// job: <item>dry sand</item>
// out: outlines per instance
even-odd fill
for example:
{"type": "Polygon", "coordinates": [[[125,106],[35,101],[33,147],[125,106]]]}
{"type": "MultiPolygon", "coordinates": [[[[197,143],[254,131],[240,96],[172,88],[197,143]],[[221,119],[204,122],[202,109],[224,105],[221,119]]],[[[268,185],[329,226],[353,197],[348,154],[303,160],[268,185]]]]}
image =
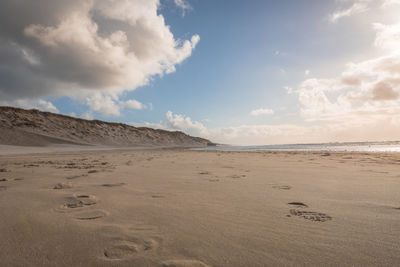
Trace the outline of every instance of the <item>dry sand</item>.
{"type": "Polygon", "coordinates": [[[331,153],[215,152],[172,150],[110,151],[76,151],[0,156],[0,266],[400,266],[400,154],[331,153]]]}

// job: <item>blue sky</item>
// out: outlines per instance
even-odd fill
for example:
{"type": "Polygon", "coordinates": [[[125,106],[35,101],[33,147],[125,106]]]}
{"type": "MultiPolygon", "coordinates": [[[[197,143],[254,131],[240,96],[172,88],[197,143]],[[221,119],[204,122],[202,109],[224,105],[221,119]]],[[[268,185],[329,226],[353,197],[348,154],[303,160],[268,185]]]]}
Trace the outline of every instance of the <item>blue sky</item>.
{"type": "MultiPolygon", "coordinates": [[[[87,7],[89,11],[79,13],[83,18],[76,23],[96,22],[98,29],[89,33],[101,36],[101,31],[107,27],[125,31],[131,46],[135,46],[129,39],[141,40],[161,31],[169,31],[173,36],[150,52],[161,56],[152,58],[157,67],[143,71],[144,78],[135,78],[137,65],[125,62],[127,81],[113,83],[112,69],[101,73],[102,77],[111,77],[106,81],[98,77],[88,78],[93,73],[78,75],[80,80],[55,81],[56,90],[47,90],[27,99],[20,95],[5,94],[6,104],[46,109],[79,117],[100,119],[181,131],[226,143],[249,144],[381,140],[393,139],[398,128],[396,111],[399,103],[397,98],[399,69],[389,73],[373,67],[388,57],[393,57],[392,63],[398,59],[396,46],[387,44],[399,42],[399,0],[371,0],[231,1],[193,0],[182,1],[162,0],[142,8],[152,11],[152,25],[158,24],[157,32],[147,28],[137,30],[131,21],[144,14],[132,16],[111,5],[107,6],[107,0],[99,1],[95,5],[87,7]],[[188,43],[187,49],[182,49],[185,39],[188,43]],[[163,62],[168,59],[167,67],[158,62],[163,62]],[[354,82],[344,81],[349,76],[354,82]],[[131,105],[125,104],[130,101],[138,101],[131,105]],[[390,129],[383,132],[382,125],[390,129]],[[158,20],[161,16],[165,19],[162,23],[158,20]],[[101,14],[98,19],[93,14],[101,14]]],[[[44,46],[57,40],[57,57],[67,45],[71,52],[71,40],[65,41],[68,31],[75,24],[70,20],[62,24],[58,22],[27,22],[24,29],[24,35],[36,39],[44,46]],[[59,28],[51,35],[44,35],[43,27],[59,28]]],[[[45,64],[47,60],[60,69],[56,74],[44,69],[41,75],[53,81],[55,74],[66,75],[64,67],[53,63],[57,58],[48,56],[50,48],[39,50],[31,44],[21,43],[22,49],[32,58],[37,58],[45,64]]],[[[141,1],[131,0],[123,10],[140,7],[141,1]]],[[[71,66],[77,70],[86,68],[88,63],[72,62],[71,66]]],[[[157,41],[150,39],[146,45],[151,47],[157,41]]],[[[11,37],[3,35],[3,41],[11,37]]],[[[137,54],[141,51],[146,48],[139,48],[137,54]]]]}

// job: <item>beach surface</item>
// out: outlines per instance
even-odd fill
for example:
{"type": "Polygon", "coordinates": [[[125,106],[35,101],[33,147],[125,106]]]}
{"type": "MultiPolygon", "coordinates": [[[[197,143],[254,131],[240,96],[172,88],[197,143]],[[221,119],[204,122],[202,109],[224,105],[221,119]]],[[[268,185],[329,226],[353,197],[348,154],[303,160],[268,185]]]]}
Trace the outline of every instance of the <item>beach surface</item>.
{"type": "Polygon", "coordinates": [[[18,150],[18,154],[0,153],[0,266],[400,266],[400,153],[254,152],[193,151],[180,149],[126,150],[58,151],[25,154],[18,150]]]}

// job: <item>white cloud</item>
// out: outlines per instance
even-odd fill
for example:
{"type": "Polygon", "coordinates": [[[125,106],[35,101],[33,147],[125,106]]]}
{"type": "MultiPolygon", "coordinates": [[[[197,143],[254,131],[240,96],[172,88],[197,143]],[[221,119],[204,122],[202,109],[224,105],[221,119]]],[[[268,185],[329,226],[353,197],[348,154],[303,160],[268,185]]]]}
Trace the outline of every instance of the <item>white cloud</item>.
{"type": "Polygon", "coordinates": [[[182,13],[183,17],[185,15],[185,11],[188,10],[192,9],[191,5],[185,0],[174,0],[175,5],[182,9],[182,13]]]}
{"type": "MultiPolygon", "coordinates": [[[[122,93],[147,84],[156,76],[161,76],[175,71],[176,66],[189,57],[200,39],[199,35],[194,35],[188,40],[180,40],[175,38],[159,11],[160,0],[123,0],[119,1],[109,0],[80,0],[58,1],[51,0],[23,1],[5,0],[0,2],[0,99],[9,101],[27,98],[41,99],[51,96],[72,96],[77,99],[82,99],[97,111],[118,115],[118,109],[114,104],[122,93]],[[99,94],[107,106],[103,108],[96,104],[99,100],[99,94]]],[[[182,7],[188,7],[186,1],[176,1],[182,7]]]]}
{"type": "Polygon", "coordinates": [[[277,49],[274,53],[275,56],[286,56],[289,55],[285,52],[278,50],[277,49]]]}
{"type": "Polygon", "coordinates": [[[369,4],[370,0],[358,0],[354,2],[350,7],[337,11],[330,15],[330,20],[331,22],[335,22],[344,17],[348,17],[365,12],[369,10],[369,4]]]}
{"type": "Polygon", "coordinates": [[[147,122],[141,123],[129,123],[135,126],[142,126],[168,130],[173,131],[180,131],[184,132],[193,136],[198,136],[206,138],[210,137],[209,136],[209,132],[207,128],[200,122],[192,120],[190,117],[178,114],[174,114],[172,111],[168,111],[165,115],[165,119],[158,123],[151,123],[147,122]]]}
{"type": "Polygon", "coordinates": [[[292,94],[294,91],[294,89],[292,87],[286,86],[284,87],[283,87],[286,91],[288,94],[292,94]]]}
{"type": "Polygon", "coordinates": [[[190,117],[186,117],[182,115],[177,114],[173,114],[170,110],[166,114],[166,120],[161,123],[165,128],[172,130],[179,130],[195,136],[202,136],[207,135],[207,130],[205,126],[201,123],[196,121],[193,121],[190,117]]]}
{"type": "Polygon", "coordinates": [[[400,24],[389,25],[376,24],[372,25],[376,32],[375,45],[383,50],[384,55],[348,65],[337,77],[325,79],[317,78],[304,80],[296,89],[285,87],[288,93],[297,94],[301,107],[300,114],[304,121],[297,124],[267,125],[243,125],[210,129],[203,124],[183,115],[175,115],[171,112],[167,113],[167,119],[158,125],[167,129],[177,129],[206,138],[219,143],[238,144],[247,145],[251,144],[298,143],[344,141],[357,141],[392,140],[397,139],[400,128],[400,24]]]}
{"type": "Polygon", "coordinates": [[[310,75],[310,70],[306,69],[308,70],[305,70],[305,74],[306,76],[310,75]]]}
{"type": "Polygon", "coordinates": [[[384,8],[388,8],[394,5],[400,5],[400,0],[337,0],[340,4],[347,3],[351,2],[351,5],[345,8],[341,8],[331,14],[330,14],[329,18],[331,22],[336,22],[341,19],[345,17],[349,17],[353,16],[373,10],[378,7],[384,8]]]}
{"type": "Polygon", "coordinates": [[[390,6],[394,5],[398,5],[400,4],[400,0],[384,0],[382,6],[384,8],[390,7],[390,6]]]}
{"type": "Polygon", "coordinates": [[[387,117],[372,121],[358,120],[341,121],[319,125],[300,125],[292,124],[270,125],[243,125],[210,129],[201,123],[183,115],[173,114],[170,110],[166,115],[166,119],[158,123],[132,123],[133,125],[150,127],[169,130],[179,130],[191,135],[206,138],[214,142],[223,144],[248,145],[282,144],[295,143],[327,142],[340,141],[357,141],[364,140],[375,141],[378,139],[396,139],[400,130],[400,117],[387,117]],[[382,129],[389,127],[393,130],[387,134],[382,134],[382,129]]]}
{"type": "Polygon", "coordinates": [[[146,105],[138,101],[133,99],[125,101],[120,101],[117,96],[108,94],[97,93],[95,94],[91,94],[85,99],[85,103],[90,107],[91,111],[99,112],[101,114],[105,116],[120,116],[121,110],[126,109],[133,109],[140,110],[148,108],[146,105]]]}
{"type": "Polygon", "coordinates": [[[386,25],[378,23],[374,23],[373,25],[376,31],[377,31],[377,35],[375,40],[375,44],[376,46],[389,51],[390,52],[399,52],[400,38],[400,23],[395,24],[391,25],[386,25]]]}
{"type": "Polygon", "coordinates": [[[136,100],[132,99],[133,100],[128,100],[124,102],[122,102],[124,108],[126,108],[140,110],[147,108],[146,105],[143,104],[136,100]]]}
{"type": "Polygon", "coordinates": [[[267,115],[271,115],[275,113],[274,112],[272,109],[268,109],[260,108],[261,109],[256,109],[251,111],[250,114],[253,116],[267,115]]]}
{"type": "Polygon", "coordinates": [[[100,113],[106,116],[119,116],[120,114],[120,107],[117,102],[118,100],[109,95],[105,94],[97,93],[98,94],[93,94],[89,97],[86,98],[86,104],[90,107],[92,111],[95,111],[100,113]]]}
{"type": "Polygon", "coordinates": [[[93,120],[94,116],[92,112],[90,111],[88,111],[81,115],[82,118],[88,120],[93,120]]]}
{"type": "MultiPolygon", "coordinates": [[[[248,125],[244,124],[230,127],[208,128],[203,124],[183,115],[175,115],[171,112],[167,113],[167,119],[159,123],[157,127],[180,130],[206,138],[218,143],[248,145],[253,144],[257,145],[283,143],[297,143],[351,141],[397,140],[400,127],[400,24],[387,25],[374,23],[373,28],[376,32],[375,45],[382,51],[382,55],[348,65],[335,77],[325,79],[321,78],[306,79],[296,88],[284,87],[288,93],[297,96],[301,106],[300,115],[302,119],[299,123],[275,125],[248,125]]],[[[342,17],[354,15],[362,10],[370,10],[373,1],[356,1],[360,4],[364,4],[365,9],[354,10],[342,13],[336,20],[342,17]]],[[[350,3],[354,5],[354,1],[341,1],[350,3]]],[[[379,1],[378,6],[385,2],[379,1]]]]}
{"type": "Polygon", "coordinates": [[[50,101],[40,100],[42,99],[37,100],[25,99],[17,99],[19,100],[5,101],[0,101],[0,106],[12,106],[27,109],[37,109],[42,111],[46,111],[55,113],[59,113],[59,111],[50,101]]]}
{"type": "Polygon", "coordinates": [[[387,116],[396,117],[400,110],[400,24],[388,25],[378,24],[374,24],[374,27],[377,32],[375,43],[377,46],[383,48],[386,54],[379,57],[348,65],[338,78],[328,79],[309,79],[301,83],[297,91],[300,103],[302,105],[301,114],[306,121],[333,121],[337,122],[354,121],[369,123],[376,123],[387,120],[387,116]]]}

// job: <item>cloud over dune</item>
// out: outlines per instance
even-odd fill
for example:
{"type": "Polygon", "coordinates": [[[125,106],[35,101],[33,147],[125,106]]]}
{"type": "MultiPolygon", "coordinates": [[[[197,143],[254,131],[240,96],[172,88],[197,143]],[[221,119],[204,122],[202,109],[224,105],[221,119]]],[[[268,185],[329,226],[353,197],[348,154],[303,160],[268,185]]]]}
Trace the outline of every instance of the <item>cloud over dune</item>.
{"type": "MultiPolygon", "coordinates": [[[[109,0],[38,0],[34,1],[22,0],[5,0],[0,3],[0,100],[9,101],[31,98],[37,99],[52,96],[70,96],[89,103],[98,102],[102,99],[107,106],[118,105],[118,98],[121,93],[148,84],[152,77],[167,74],[175,71],[175,66],[189,57],[199,40],[199,35],[194,35],[188,40],[179,40],[175,39],[163,16],[157,12],[160,4],[158,0],[125,0],[121,1],[109,0]]],[[[109,108],[112,114],[118,114],[118,109],[109,108]]]]}

